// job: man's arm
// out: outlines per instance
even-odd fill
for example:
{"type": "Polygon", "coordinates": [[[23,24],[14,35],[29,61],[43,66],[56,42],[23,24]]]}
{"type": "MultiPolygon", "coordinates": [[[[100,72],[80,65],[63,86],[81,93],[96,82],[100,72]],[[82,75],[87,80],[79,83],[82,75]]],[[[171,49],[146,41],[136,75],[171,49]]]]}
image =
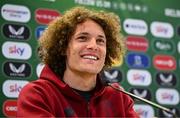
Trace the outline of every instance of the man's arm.
{"type": "Polygon", "coordinates": [[[29,84],[25,86],[21,91],[18,98],[17,103],[18,110],[17,111],[17,117],[23,117],[28,116],[28,117],[32,116],[39,117],[37,116],[42,117],[54,117],[52,113],[48,112],[50,111],[50,109],[47,104],[47,101],[45,101],[45,96],[44,98],[41,92],[38,88],[38,87],[33,86],[33,84],[29,84]]]}

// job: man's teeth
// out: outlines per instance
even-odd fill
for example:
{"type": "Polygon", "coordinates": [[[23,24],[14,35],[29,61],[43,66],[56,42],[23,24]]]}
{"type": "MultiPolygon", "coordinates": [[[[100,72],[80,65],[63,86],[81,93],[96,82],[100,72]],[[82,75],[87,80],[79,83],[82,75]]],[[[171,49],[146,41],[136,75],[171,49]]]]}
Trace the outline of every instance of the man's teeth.
{"type": "Polygon", "coordinates": [[[83,58],[88,59],[97,60],[97,57],[93,56],[91,56],[85,55],[87,56],[83,56],[83,58]]]}

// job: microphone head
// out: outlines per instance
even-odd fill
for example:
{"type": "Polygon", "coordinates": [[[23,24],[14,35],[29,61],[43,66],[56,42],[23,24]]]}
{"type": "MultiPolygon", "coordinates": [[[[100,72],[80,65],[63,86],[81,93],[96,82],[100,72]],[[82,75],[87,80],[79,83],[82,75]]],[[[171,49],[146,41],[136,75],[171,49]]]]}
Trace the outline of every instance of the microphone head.
{"type": "Polygon", "coordinates": [[[122,75],[121,71],[120,71],[117,69],[110,69],[102,71],[101,76],[102,81],[104,85],[107,85],[109,83],[119,83],[122,79],[122,75]]]}

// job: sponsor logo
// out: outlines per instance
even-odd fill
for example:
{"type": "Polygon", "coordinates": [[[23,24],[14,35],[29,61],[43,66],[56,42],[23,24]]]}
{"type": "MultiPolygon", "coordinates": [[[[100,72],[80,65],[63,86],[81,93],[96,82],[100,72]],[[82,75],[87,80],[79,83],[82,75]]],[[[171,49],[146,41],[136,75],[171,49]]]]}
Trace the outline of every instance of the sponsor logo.
{"type": "Polygon", "coordinates": [[[53,20],[57,18],[59,15],[60,17],[60,13],[58,11],[54,10],[46,9],[40,9],[42,8],[38,9],[35,11],[35,19],[38,23],[47,25],[48,24],[53,20]]]}
{"type": "Polygon", "coordinates": [[[6,97],[13,98],[17,98],[21,90],[28,82],[29,81],[21,80],[7,80],[3,83],[3,87],[1,88],[3,88],[3,92],[6,97]]]}
{"type": "MultiPolygon", "coordinates": [[[[172,118],[175,117],[171,114],[165,111],[161,110],[159,110],[159,116],[161,117],[172,118]]],[[[180,117],[180,111],[176,108],[170,108],[171,111],[175,114],[176,114],[176,117],[180,117]]]]}
{"type": "Polygon", "coordinates": [[[18,5],[8,4],[6,4],[2,6],[1,11],[2,16],[5,20],[10,21],[20,22],[27,23],[30,19],[31,15],[30,11],[26,6],[18,5]]]}
{"type": "Polygon", "coordinates": [[[127,78],[128,82],[132,85],[145,86],[147,86],[151,84],[152,80],[151,74],[146,70],[139,70],[135,69],[132,69],[128,70],[127,74],[127,78]]]}
{"type": "Polygon", "coordinates": [[[148,68],[150,64],[150,61],[148,56],[142,53],[128,53],[127,55],[126,62],[130,68],[148,68]]]}
{"type": "Polygon", "coordinates": [[[128,36],[126,40],[126,43],[128,50],[135,51],[139,51],[146,52],[148,48],[148,43],[147,39],[146,39],[143,37],[132,36],[128,36]]]}
{"type": "Polygon", "coordinates": [[[38,26],[36,29],[36,30],[35,34],[37,39],[39,39],[39,38],[42,34],[46,28],[46,26],[38,26]]]}
{"type": "Polygon", "coordinates": [[[164,15],[170,17],[176,18],[180,18],[180,14],[178,13],[180,13],[180,9],[169,8],[165,8],[164,11],[164,15]]]}
{"type": "Polygon", "coordinates": [[[123,23],[123,29],[124,29],[126,33],[134,35],[141,35],[142,36],[147,34],[148,30],[148,28],[146,22],[144,20],[132,19],[126,19],[123,23]]]}
{"type": "Polygon", "coordinates": [[[45,65],[43,63],[39,63],[36,68],[36,71],[37,77],[40,77],[40,75],[45,65]]]}
{"type": "Polygon", "coordinates": [[[149,90],[147,89],[135,88],[133,88],[129,91],[132,93],[142,98],[144,98],[150,100],[151,98],[151,94],[149,90]]]}
{"type": "Polygon", "coordinates": [[[167,55],[155,55],[153,59],[153,63],[155,68],[159,70],[167,70],[171,71],[176,69],[176,59],[175,61],[174,57],[167,55]]]}
{"type": "Polygon", "coordinates": [[[122,74],[120,70],[116,69],[110,69],[108,70],[104,70],[102,74],[103,75],[101,75],[105,82],[116,83],[116,82],[120,82],[122,79],[122,74]]]}
{"type": "Polygon", "coordinates": [[[177,33],[180,37],[180,26],[179,25],[177,29],[177,33]]]}
{"type": "Polygon", "coordinates": [[[180,53],[180,42],[178,42],[177,47],[178,52],[180,53]]]}
{"type": "Polygon", "coordinates": [[[172,38],[174,34],[174,31],[172,25],[170,23],[160,22],[155,21],[154,23],[153,21],[150,27],[151,32],[153,36],[161,38],[172,38]]]}
{"type": "Polygon", "coordinates": [[[170,87],[175,86],[177,81],[176,77],[173,73],[167,72],[160,72],[156,74],[156,79],[158,84],[162,86],[165,86],[170,87]]]}
{"type": "Polygon", "coordinates": [[[27,27],[24,25],[9,24],[5,24],[3,27],[3,34],[8,38],[14,39],[27,40],[28,39],[30,35],[30,31],[29,31],[28,27],[27,27]]]}
{"type": "Polygon", "coordinates": [[[154,110],[151,106],[147,105],[139,104],[135,104],[134,107],[135,110],[141,118],[150,118],[154,117],[155,113],[154,115],[154,110]]]}
{"type": "Polygon", "coordinates": [[[157,90],[156,93],[156,98],[157,102],[161,104],[172,105],[177,105],[179,103],[179,99],[180,100],[178,91],[175,89],[174,89],[161,88],[157,90]]]}
{"type": "Polygon", "coordinates": [[[12,42],[8,41],[4,43],[2,47],[2,52],[5,57],[9,59],[17,59],[26,60],[30,58],[32,54],[32,50],[29,44],[20,42],[12,42]]]}
{"type": "Polygon", "coordinates": [[[30,65],[26,63],[16,62],[7,62],[4,64],[4,68],[3,69],[5,74],[10,77],[29,77],[31,73],[31,69],[30,65]]]}
{"type": "Polygon", "coordinates": [[[153,42],[154,48],[157,52],[165,53],[163,52],[170,53],[172,54],[174,50],[174,47],[173,42],[162,40],[164,41],[160,40],[156,40],[153,42]]]}
{"type": "Polygon", "coordinates": [[[15,117],[17,112],[17,101],[15,100],[6,100],[3,104],[3,112],[5,116],[10,117],[15,117]]]}

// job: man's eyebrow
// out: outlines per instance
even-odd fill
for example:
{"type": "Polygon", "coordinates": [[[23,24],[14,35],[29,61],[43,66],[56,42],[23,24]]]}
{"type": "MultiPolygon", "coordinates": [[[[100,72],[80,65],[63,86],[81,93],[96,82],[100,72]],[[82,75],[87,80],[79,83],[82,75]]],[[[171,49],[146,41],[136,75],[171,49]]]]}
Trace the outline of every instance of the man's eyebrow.
{"type": "Polygon", "coordinates": [[[89,33],[87,32],[81,32],[76,35],[89,35],[89,33]]]}
{"type": "Polygon", "coordinates": [[[98,35],[98,37],[103,38],[104,38],[106,37],[102,35],[98,35]]]}
{"type": "MultiPolygon", "coordinates": [[[[76,35],[89,35],[89,33],[87,32],[81,32],[76,35]]],[[[98,35],[98,37],[102,38],[106,38],[105,37],[104,35],[98,35]]]]}

